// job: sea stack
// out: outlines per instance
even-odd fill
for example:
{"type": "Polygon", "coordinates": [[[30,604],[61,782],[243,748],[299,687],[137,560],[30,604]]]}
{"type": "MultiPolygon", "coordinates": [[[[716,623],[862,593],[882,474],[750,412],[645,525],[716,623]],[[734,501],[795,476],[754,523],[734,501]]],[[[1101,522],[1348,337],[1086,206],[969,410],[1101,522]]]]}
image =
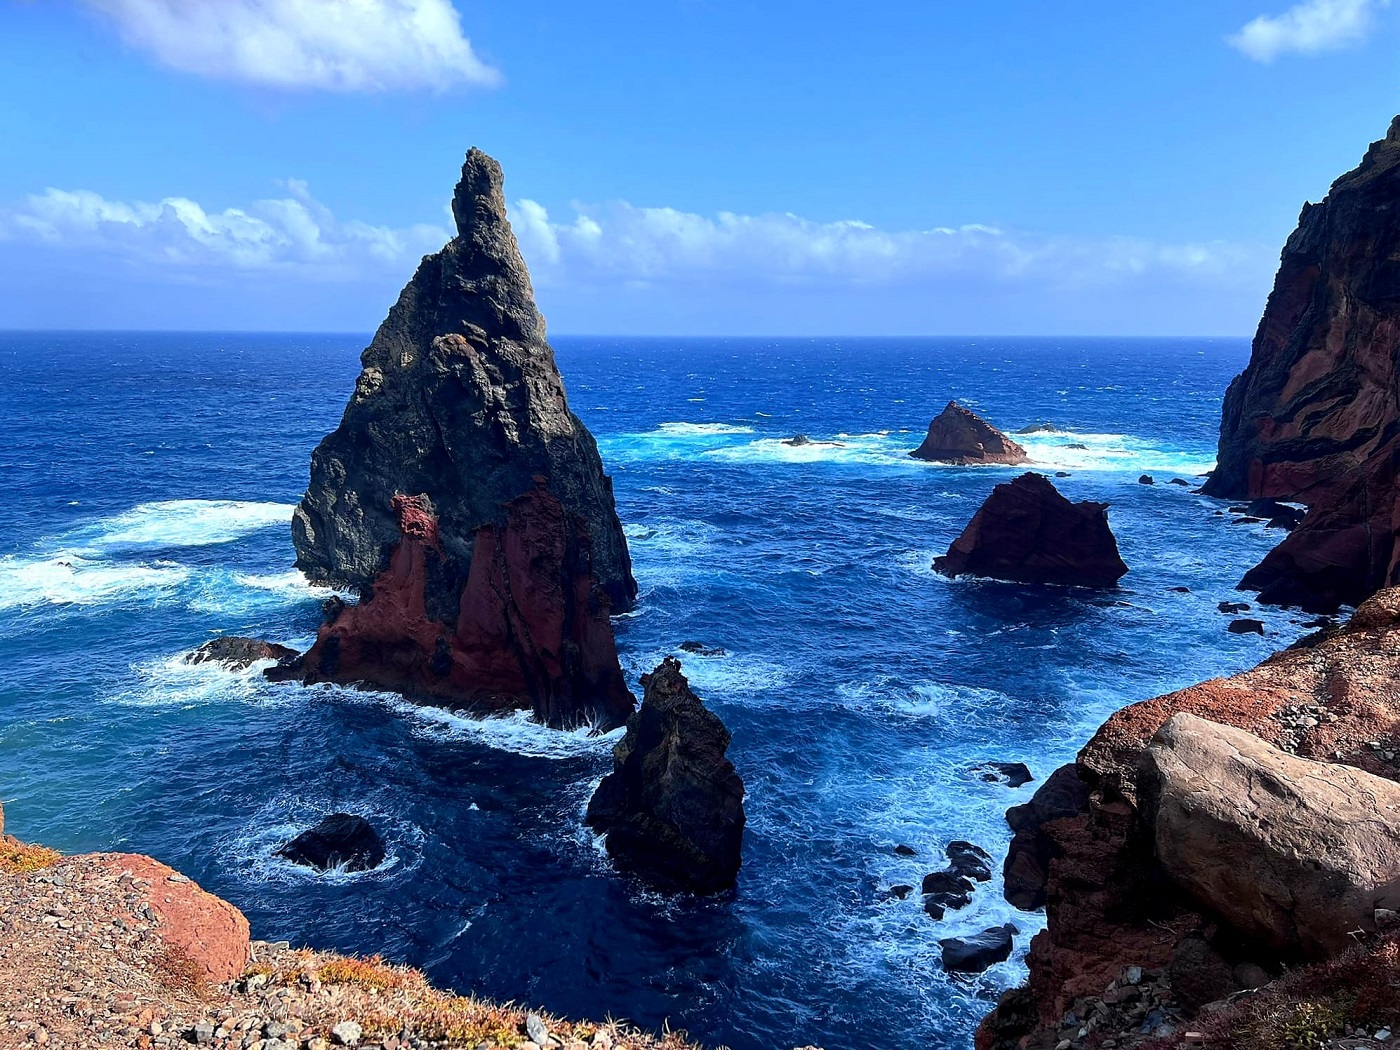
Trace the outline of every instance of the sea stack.
{"type": "Polygon", "coordinates": [[[1108,523],[1106,504],[1087,501],[1074,503],[1063,496],[1045,476],[1029,472],[996,487],[946,554],[934,560],[933,568],[948,577],[971,575],[1014,582],[1111,589],[1127,571],[1108,523]]]}
{"type": "Polygon", "coordinates": [[[334,605],[299,669],[306,680],[361,683],[476,711],[526,709],[551,726],[619,725],[634,708],[617,659],[608,612],[630,608],[636,595],[626,543],[594,439],[569,408],[527,272],[506,216],[501,168],[475,148],[468,153],[452,204],[458,235],[441,251],[424,259],[361,358],[362,370],[339,427],[322,441],[312,456],[310,484],[292,519],[298,566],[312,581],[358,592],[358,606],[334,605]]]}
{"type": "Polygon", "coordinates": [[[629,719],[625,736],[614,750],[614,770],[603,779],[587,807],[587,821],[596,831],[606,833],[606,849],[618,867],[636,874],[660,888],[706,894],[733,888],[740,866],[745,816],[743,806],[744,784],[725,754],[731,738],[725,726],[691,690],[676,658],[668,657],[650,674],[643,676],[644,698],[638,711],[629,719]]]}
{"type": "Polygon", "coordinates": [[[1378,589],[1400,581],[1396,476],[1400,441],[1400,317],[1395,259],[1400,258],[1400,120],[1397,116],[1384,139],[1372,144],[1358,168],[1337,180],[1321,204],[1307,204],[1282,253],[1281,264],[1244,372],[1232,382],[1224,403],[1217,467],[1203,488],[1208,495],[1232,499],[1275,499],[1305,503],[1310,510],[1298,528],[1243,578],[1242,586],[1259,591],[1262,602],[1300,606],[1312,612],[1331,612],[1342,604],[1357,604],[1378,589]]]}
{"type": "Polygon", "coordinates": [[[910,453],[912,457],[927,461],[948,463],[957,465],[982,464],[1017,465],[1030,461],[1025,449],[1006,435],[955,401],[950,401],[941,414],[932,421],[922,444],[910,453]]]}

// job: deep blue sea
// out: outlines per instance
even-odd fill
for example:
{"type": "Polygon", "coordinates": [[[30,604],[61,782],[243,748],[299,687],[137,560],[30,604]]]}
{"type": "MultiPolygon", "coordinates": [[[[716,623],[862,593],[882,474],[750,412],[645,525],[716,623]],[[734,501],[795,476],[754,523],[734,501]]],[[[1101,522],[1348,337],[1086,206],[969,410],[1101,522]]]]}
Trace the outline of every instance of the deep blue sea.
{"type": "Polygon", "coordinates": [[[384,956],[423,967],[442,985],[583,1017],[609,1015],[742,1050],[916,1045],[963,1047],[996,993],[1024,977],[1022,956],[1041,918],[1012,911],[994,881],[941,924],[880,890],[941,867],[947,841],[970,838],[999,857],[1009,839],[1002,812],[1032,794],[977,780],[967,767],[986,758],[1026,761],[1039,780],[1067,760],[1115,707],[1214,675],[1248,667],[1302,632],[1289,613],[1265,612],[1269,638],[1231,636],[1215,604],[1280,535],[1215,515],[1223,506],[1166,481],[1210,469],[1223,390],[1248,357],[1245,340],[713,340],[557,338],[556,349],[573,407],[598,437],[632,549],[642,600],[615,628],[631,681],[687,639],[725,648],[729,656],[681,658],[694,687],[733,730],[732,758],[748,786],[745,862],[737,894],[716,900],[664,899],[613,873],[580,816],[617,740],[548,731],[519,718],[477,722],[372,693],[282,685],[180,660],[214,633],[243,633],[304,646],[318,624],[320,598],[294,571],[288,523],[317,440],[338,422],[366,335],[0,334],[0,788],[10,832],[66,850],[116,849],[154,854],[241,907],[259,936],[384,956]],[[906,456],[951,396],[1008,430],[1049,419],[1067,431],[1023,440],[1070,498],[1106,501],[1130,573],[1114,595],[942,579],[929,569],[993,487],[1019,470],[925,465],[906,456]],[[391,859],[369,874],[318,876],[271,857],[279,843],[337,809],[365,813],[390,840],[391,859]],[[1011,920],[1023,929],[1014,959],[973,980],[943,975],[937,939],[1011,920]],[[789,447],[780,440],[799,432],[829,444],[789,447]]]}

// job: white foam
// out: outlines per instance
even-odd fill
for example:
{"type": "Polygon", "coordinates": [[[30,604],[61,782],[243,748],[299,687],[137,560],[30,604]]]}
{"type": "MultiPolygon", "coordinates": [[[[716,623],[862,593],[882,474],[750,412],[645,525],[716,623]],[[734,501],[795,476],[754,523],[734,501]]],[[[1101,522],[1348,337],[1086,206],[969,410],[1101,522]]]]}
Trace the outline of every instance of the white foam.
{"type": "Polygon", "coordinates": [[[59,552],[48,557],[28,558],[13,556],[0,557],[0,610],[46,605],[89,605],[117,600],[149,602],[170,598],[178,587],[189,579],[192,570],[168,561],[159,561],[149,564],[116,564],[88,558],[74,552],[59,552]]]}
{"type": "Polygon", "coordinates": [[[257,813],[246,827],[232,838],[225,851],[242,871],[242,877],[253,883],[292,883],[313,880],[340,883],[381,880],[410,874],[422,864],[422,846],[428,836],[418,825],[390,817],[357,803],[339,806],[324,798],[310,798],[298,794],[275,797],[257,813]],[[323,872],[285,859],[276,854],[279,849],[332,813],[349,813],[364,817],[374,826],[384,840],[387,856],[377,867],[366,871],[348,872],[341,866],[323,872]]]}
{"type": "Polygon", "coordinates": [[[744,425],[717,423],[665,422],[657,427],[656,432],[671,437],[705,437],[715,435],[752,434],[754,428],[744,425]]]}
{"type": "Polygon", "coordinates": [[[67,539],[101,550],[137,547],[205,546],[232,542],[251,532],[289,521],[295,506],[288,504],[231,500],[208,500],[187,499],[144,503],[120,514],[74,530],[67,539]]]}
{"type": "Polygon", "coordinates": [[[186,661],[188,651],[131,665],[137,681],[132,686],[109,697],[107,701],[127,706],[163,708],[188,708],[217,703],[278,703],[299,702],[304,695],[299,685],[295,691],[276,689],[262,676],[262,671],[273,664],[273,660],[259,661],[245,669],[236,671],[213,660],[194,664],[186,661]]]}
{"type": "Polygon", "coordinates": [[[519,711],[500,716],[477,718],[440,708],[415,703],[388,693],[362,693],[359,695],[373,697],[412,722],[420,735],[442,742],[471,741],[499,750],[529,757],[561,759],[593,754],[607,754],[624,733],[622,726],[606,734],[597,734],[589,727],[567,730],[554,729],[535,721],[529,712],[519,711]]]}
{"type": "Polygon", "coordinates": [[[267,574],[230,573],[220,570],[199,574],[199,594],[189,601],[190,608],[196,611],[226,614],[232,616],[246,616],[306,601],[323,601],[336,593],[333,589],[312,585],[300,571],[295,569],[284,572],[267,574]]]}
{"type": "Polygon", "coordinates": [[[1021,435],[1016,438],[1025,448],[1033,467],[1049,470],[1084,471],[1118,471],[1128,473],[1158,473],[1182,477],[1188,480],[1215,467],[1213,454],[1165,448],[1152,441],[1124,434],[1060,431],[1052,434],[1021,435]],[[1070,448],[1080,444],[1084,448],[1070,448]]]}

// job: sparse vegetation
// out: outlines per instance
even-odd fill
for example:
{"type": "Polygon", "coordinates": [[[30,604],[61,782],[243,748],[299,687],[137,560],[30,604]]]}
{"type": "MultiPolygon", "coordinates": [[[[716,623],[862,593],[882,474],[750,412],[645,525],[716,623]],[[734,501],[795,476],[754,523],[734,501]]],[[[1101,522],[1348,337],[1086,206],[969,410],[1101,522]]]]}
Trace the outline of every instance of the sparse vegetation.
{"type": "Polygon", "coordinates": [[[0,874],[24,874],[50,867],[62,859],[62,854],[46,847],[26,844],[10,839],[0,838],[0,874]]]}

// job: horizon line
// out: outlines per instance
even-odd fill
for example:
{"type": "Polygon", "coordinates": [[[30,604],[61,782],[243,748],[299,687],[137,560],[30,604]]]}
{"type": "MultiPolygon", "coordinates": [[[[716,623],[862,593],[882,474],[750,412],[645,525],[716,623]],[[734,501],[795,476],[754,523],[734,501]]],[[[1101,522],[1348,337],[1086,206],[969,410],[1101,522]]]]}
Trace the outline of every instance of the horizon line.
{"type": "MultiPolygon", "coordinates": [[[[932,339],[1093,339],[1218,340],[1253,339],[1253,334],[1235,333],[1164,334],[1120,333],[1012,333],[980,332],[899,334],[857,333],[786,334],[782,333],[624,333],[567,331],[550,333],[545,338],[640,339],[654,340],[665,339],[824,340],[843,339],[927,340],[932,339]]],[[[0,336],[24,334],[79,335],[237,335],[250,336],[287,335],[350,336],[373,339],[375,331],[346,329],[274,328],[178,328],[16,327],[0,326],[0,336]]]]}

